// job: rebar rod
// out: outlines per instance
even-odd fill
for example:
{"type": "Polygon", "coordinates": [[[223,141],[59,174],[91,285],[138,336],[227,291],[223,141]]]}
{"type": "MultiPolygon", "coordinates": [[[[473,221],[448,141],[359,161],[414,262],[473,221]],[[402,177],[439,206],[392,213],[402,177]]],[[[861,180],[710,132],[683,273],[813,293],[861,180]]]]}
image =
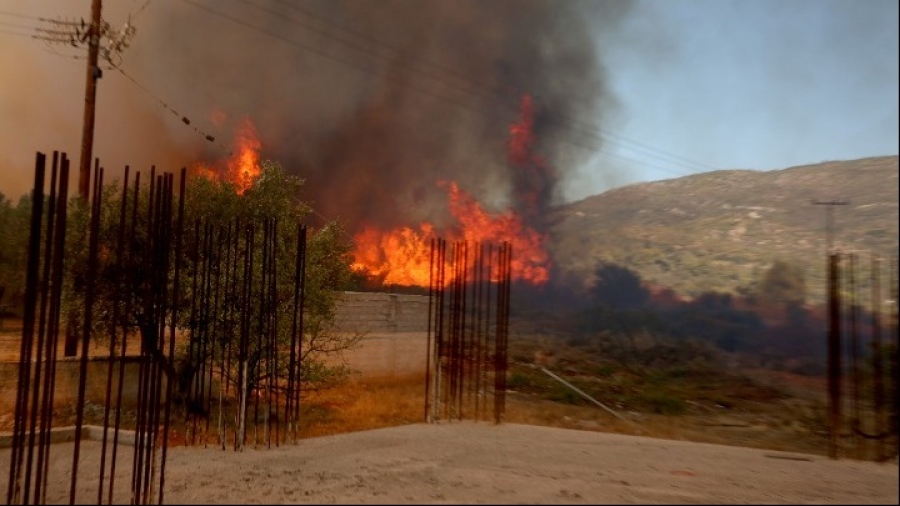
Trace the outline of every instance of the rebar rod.
{"type": "Polygon", "coordinates": [[[33,342],[35,313],[37,305],[40,247],[40,233],[43,209],[46,154],[38,152],[36,156],[34,185],[32,191],[32,211],[30,225],[24,299],[23,324],[20,345],[20,353],[11,455],[7,496],[7,504],[19,503],[20,499],[24,442],[28,408],[28,393],[30,389],[31,358],[33,342]]]}
{"type": "MultiPolygon", "coordinates": [[[[49,300],[51,259],[54,255],[59,253],[53,249],[55,228],[54,217],[56,210],[56,191],[58,171],[58,154],[54,152],[47,203],[46,224],[44,228],[44,240],[42,273],[39,277],[39,286],[40,300],[37,318],[37,344],[34,350],[35,359],[33,368],[34,386],[31,390],[32,397],[29,421],[28,438],[28,449],[26,461],[24,492],[24,503],[29,503],[31,498],[31,484],[38,419],[43,417],[44,413],[38,409],[42,385],[40,381],[43,362],[40,358],[45,344],[46,325],[49,300]]],[[[37,488],[34,494],[36,498],[39,494],[37,488]]]]}
{"type": "MultiPolygon", "coordinates": [[[[882,303],[881,282],[881,264],[880,257],[874,253],[871,258],[871,292],[872,308],[871,315],[872,338],[871,342],[872,352],[872,366],[875,434],[879,435],[884,432],[884,407],[885,399],[884,376],[884,367],[883,362],[881,309],[882,303]]],[[[876,460],[880,461],[885,458],[884,444],[878,444],[876,454],[876,460]]]]}
{"type": "Polygon", "coordinates": [[[44,394],[40,404],[43,415],[40,430],[40,449],[37,466],[36,485],[39,495],[35,495],[35,502],[45,503],[49,461],[50,437],[54,400],[60,313],[65,250],[69,171],[69,161],[65,153],[54,152],[54,160],[59,159],[60,167],[57,219],[54,251],[58,252],[54,255],[51,285],[51,300],[48,330],[48,341],[45,350],[45,361],[48,365],[43,379],[44,394]]]}
{"type": "Polygon", "coordinates": [[[429,276],[428,299],[428,311],[426,337],[426,358],[425,377],[424,416],[423,418],[426,423],[431,421],[429,410],[430,405],[429,400],[429,391],[431,375],[432,318],[434,291],[434,282],[435,240],[432,236],[429,242],[430,246],[429,251],[429,276]]]}
{"type": "Polygon", "coordinates": [[[74,445],[69,504],[75,504],[77,482],[84,416],[84,409],[90,336],[93,323],[93,307],[95,292],[95,284],[89,280],[95,280],[97,273],[97,260],[99,237],[100,215],[102,196],[103,172],[98,159],[95,163],[91,218],[89,236],[89,242],[87,284],[84,307],[85,305],[82,333],[78,394],[76,405],[76,416],[74,445]]]}
{"type": "MultiPolygon", "coordinates": [[[[111,405],[113,378],[116,348],[117,324],[119,317],[119,298],[113,302],[112,315],[112,323],[108,329],[110,334],[104,413],[103,431],[97,503],[103,504],[104,478],[106,470],[106,460],[108,440],[108,433],[111,405]]],[[[119,222],[113,267],[114,275],[119,278],[122,274],[122,261],[125,237],[125,223],[127,215],[129,172],[130,167],[126,166],[124,176],[120,206],[119,222]]],[[[110,475],[110,481],[115,477],[110,475]]],[[[118,405],[116,409],[122,409],[118,405]]]]}
{"type": "Polygon", "coordinates": [[[840,309],[841,305],[839,272],[840,258],[840,253],[829,253],[828,288],[828,311],[829,316],[828,339],[828,392],[830,404],[829,415],[829,457],[833,459],[838,458],[838,450],[841,421],[840,395],[841,381],[840,369],[841,365],[840,351],[841,347],[840,309]]]}

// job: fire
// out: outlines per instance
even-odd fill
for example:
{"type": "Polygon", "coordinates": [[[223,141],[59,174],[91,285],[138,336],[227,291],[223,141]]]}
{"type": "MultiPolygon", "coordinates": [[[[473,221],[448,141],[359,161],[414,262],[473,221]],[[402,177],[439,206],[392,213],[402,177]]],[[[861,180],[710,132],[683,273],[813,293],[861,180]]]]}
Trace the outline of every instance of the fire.
{"type": "MultiPolygon", "coordinates": [[[[544,236],[523,223],[520,217],[512,211],[492,216],[470,195],[465,192],[454,182],[440,181],[439,185],[447,190],[451,213],[458,224],[439,235],[448,242],[463,241],[485,243],[509,242],[512,247],[511,276],[513,280],[520,280],[539,285],[549,281],[549,256],[543,247],[544,236]]],[[[383,278],[384,284],[429,287],[431,267],[431,239],[438,237],[432,224],[424,221],[415,228],[404,226],[387,232],[368,226],[354,236],[355,248],[353,269],[366,271],[371,275],[383,278]]],[[[454,279],[448,268],[446,283],[454,279]]]]}
{"type": "Polygon", "coordinates": [[[355,270],[363,270],[376,277],[383,277],[383,282],[387,284],[410,286],[429,286],[431,267],[431,240],[434,236],[433,227],[429,222],[422,222],[417,231],[410,227],[404,227],[385,233],[374,227],[366,227],[354,236],[356,251],[355,255],[356,261],[352,266],[355,270]]]}
{"type": "MultiPolygon", "coordinates": [[[[549,279],[550,258],[544,247],[545,235],[527,225],[519,214],[512,210],[493,215],[484,210],[481,204],[452,181],[439,181],[438,185],[446,190],[449,202],[449,210],[456,223],[440,233],[441,237],[449,242],[464,241],[486,243],[508,242],[512,247],[511,278],[538,285],[546,283],[549,279]]],[[[431,239],[438,235],[430,223],[424,222],[415,227],[406,226],[386,231],[367,226],[355,236],[354,268],[382,278],[384,283],[402,285],[429,286],[431,262],[431,239]]],[[[537,210],[539,185],[546,179],[539,173],[549,168],[542,158],[534,153],[534,105],[530,96],[524,94],[520,103],[520,117],[510,126],[507,159],[510,165],[516,169],[513,199],[520,208],[531,214],[537,210]]]]}
{"type": "Polygon", "coordinates": [[[242,194],[251,188],[261,173],[260,157],[259,152],[261,147],[261,143],[257,135],[255,126],[249,118],[245,118],[241,123],[235,136],[234,145],[234,151],[230,157],[224,161],[224,168],[220,165],[208,165],[202,162],[195,164],[192,168],[193,173],[212,180],[216,180],[224,177],[235,185],[237,193],[242,194]]]}
{"type": "Polygon", "coordinates": [[[520,116],[518,121],[509,126],[509,130],[510,136],[507,156],[510,163],[518,167],[525,165],[531,160],[532,156],[533,146],[535,141],[534,126],[534,118],[533,99],[528,95],[522,95],[520,102],[520,116]]]}
{"type": "Polygon", "coordinates": [[[507,211],[497,216],[490,216],[473,197],[460,189],[455,182],[442,182],[441,186],[447,186],[451,213],[458,222],[461,231],[458,237],[450,240],[461,240],[475,242],[508,242],[512,247],[511,276],[513,280],[523,280],[539,285],[549,281],[549,255],[543,247],[545,236],[523,223],[521,217],[513,211],[507,211]]]}
{"type": "Polygon", "coordinates": [[[237,152],[227,163],[228,171],[231,180],[237,185],[239,193],[243,194],[250,188],[261,173],[259,154],[261,144],[258,138],[254,124],[248,119],[244,119],[235,139],[237,152]]]}

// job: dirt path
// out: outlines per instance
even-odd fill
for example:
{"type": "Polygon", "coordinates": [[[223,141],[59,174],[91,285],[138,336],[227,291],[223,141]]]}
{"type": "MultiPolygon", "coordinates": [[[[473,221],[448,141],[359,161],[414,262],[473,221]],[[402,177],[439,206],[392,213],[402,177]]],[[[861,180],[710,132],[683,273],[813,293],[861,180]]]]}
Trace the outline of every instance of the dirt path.
{"type": "MultiPolygon", "coordinates": [[[[525,425],[467,423],[419,424],[300,440],[299,444],[267,449],[247,449],[242,452],[183,447],[170,449],[167,461],[165,504],[284,504],[291,503],[400,504],[490,503],[675,504],[799,504],[806,503],[857,504],[898,504],[898,464],[882,464],[745,448],[525,425]]],[[[99,444],[91,440],[82,445],[83,465],[79,467],[79,502],[96,502],[96,474],[99,444]]],[[[71,443],[54,446],[54,464],[64,479],[53,480],[48,502],[67,503],[71,443]]],[[[128,502],[130,447],[124,447],[116,487],[118,502],[128,502]]],[[[0,468],[7,469],[10,450],[0,452],[0,468]]],[[[0,491],[6,492],[6,476],[0,476],[0,491]]]]}

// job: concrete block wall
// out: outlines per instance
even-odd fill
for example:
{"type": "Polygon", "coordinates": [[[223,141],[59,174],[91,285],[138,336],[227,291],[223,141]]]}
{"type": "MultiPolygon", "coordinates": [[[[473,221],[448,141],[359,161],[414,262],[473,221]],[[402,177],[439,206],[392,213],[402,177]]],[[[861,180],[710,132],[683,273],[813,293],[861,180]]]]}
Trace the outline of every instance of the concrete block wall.
{"type": "Polygon", "coordinates": [[[349,332],[393,333],[418,332],[427,332],[428,318],[428,306],[429,300],[427,296],[368,292],[349,292],[343,292],[343,296],[335,310],[336,323],[340,331],[349,332]]]}
{"type": "Polygon", "coordinates": [[[342,299],[336,308],[335,322],[339,333],[362,333],[362,342],[358,348],[344,353],[344,358],[349,366],[359,371],[363,377],[388,377],[424,373],[426,364],[429,298],[427,296],[368,292],[344,292],[342,299]]]}
{"type": "MultiPolygon", "coordinates": [[[[54,401],[56,407],[73,406],[77,403],[81,363],[80,358],[62,358],[56,363],[54,401]]],[[[19,362],[0,361],[0,427],[11,426],[13,414],[15,410],[18,387],[19,362]]],[[[109,362],[103,357],[91,357],[87,362],[85,400],[99,406],[105,406],[109,362]]],[[[140,365],[134,357],[126,357],[123,387],[123,407],[131,410],[136,404],[140,365]]],[[[117,392],[118,388],[119,367],[117,363],[113,370],[112,392],[117,392]]]]}
{"type": "MultiPolygon", "coordinates": [[[[358,349],[346,351],[343,358],[349,366],[359,371],[363,377],[387,377],[425,373],[428,321],[428,296],[361,292],[345,292],[336,309],[337,332],[349,334],[360,333],[363,339],[358,349]]],[[[0,358],[0,426],[5,414],[12,413],[15,405],[18,374],[18,335],[15,341],[16,354],[0,358]]],[[[57,366],[55,396],[58,406],[76,402],[80,364],[80,358],[60,358],[57,366]]],[[[108,362],[94,349],[88,364],[86,396],[90,402],[102,403],[105,396],[108,362]]],[[[124,398],[129,399],[136,398],[138,363],[130,356],[126,365],[124,398]]],[[[114,374],[114,382],[118,377],[118,368],[114,374]]]]}

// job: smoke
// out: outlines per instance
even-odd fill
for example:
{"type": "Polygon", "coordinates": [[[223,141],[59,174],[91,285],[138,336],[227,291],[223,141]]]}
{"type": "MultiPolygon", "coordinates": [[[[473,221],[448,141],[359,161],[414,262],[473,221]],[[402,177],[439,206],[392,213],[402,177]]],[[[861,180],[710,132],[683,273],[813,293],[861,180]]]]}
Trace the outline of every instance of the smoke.
{"type": "MultiPolygon", "coordinates": [[[[125,50],[121,68],[134,82],[108,67],[99,83],[94,151],[112,178],[124,168],[176,170],[193,162],[222,160],[240,122],[249,118],[257,127],[264,159],[272,159],[306,180],[303,197],[326,219],[342,219],[352,228],[366,224],[390,228],[428,219],[440,227],[448,220],[446,192],[438,182],[451,179],[491,210],[518,209],[536,226],[544,210],[561,200],[561,183],[594,153],[598,144],[585,125],[598,126],[613,103],[597,53],[596,32],[615,30],[631,7],[630,1],[455,0],[451,2],[410,0],[257,0],[217,2],[186,0],[179,2],[116,2],[104,6],[104,18],[116,27],[129,19],[138,30],[132,46],[125,50]],[[526,162],[513,163],[508,156],[511,124],[522,120],[522,98],[527,94],[533,101],[533,139],[526,162]],[[191,129],[216,137],[210,143],[191,129]]],[[[34,150],[65,149],[77,165],[83,100],[84,60],[67,61],[44,50],[39,59],[21,59],[21,49],[36,42],[12,38],[16,45],[0,55],[21,62],[14,78],[3,78],[5,105],[28,106],[4,140],[3,159],[5,184],[16,174],[30,174],[34,150]],[[7,159],[13,150],[22,156],[7,159]]],[[[9,10],[41,16],[70,19],[87,18],[89,7],[43,1],[14,2],[9,10]]],[[[84,52],[69,47],[68,55],[84,52]]]]}
{"type": "MultiPolygon", "coordinates": [[[[531,193],[532,214],[537,215],[559,199],[559,183],[592,153],[584,142],[584,124],[596,125],[608,97],[592,31],[615,25],[628,10],[628,3],[510,0],[476,1],[334,0],[300,2],[268,1],[212,3],[208,9],[191,6],[155,10],[153,23],[167,32],[137,58],[148,73],[167,75],[165,90],[198,111],[224,110],[232,122],[248,116],[257,125],[265,158],[274,159],[307,181],[305,198],[326,218],[390,227],[427,219],[440,225],[446,217],[446,197],[438,182],[451,179],[490,208],[524,207],[522,194],[531,193]],[[534,160],[516,164],[507,159],[510,125],[519,120],[522,95],[532,96],[534,111],[534,160]]],[[[212,145],[196,157],[222,156],[212,145]]]]}

